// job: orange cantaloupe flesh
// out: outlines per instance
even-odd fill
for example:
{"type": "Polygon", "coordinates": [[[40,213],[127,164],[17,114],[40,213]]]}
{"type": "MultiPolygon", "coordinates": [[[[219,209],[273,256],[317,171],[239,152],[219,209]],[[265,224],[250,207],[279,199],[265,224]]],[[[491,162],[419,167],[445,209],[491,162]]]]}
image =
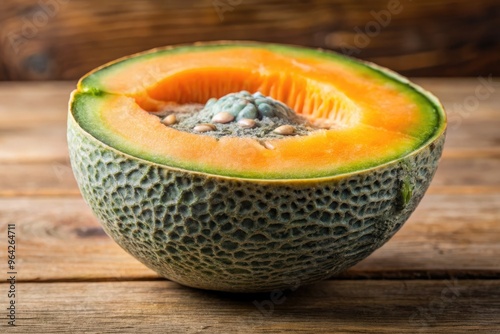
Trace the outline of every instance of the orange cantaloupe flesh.
{"type": "Polygon", "coordinates": [[[153,52],[126,59],[97,70],[82,79],[74,95],[72,108],[74,117],[85,130],[106,144],[126,153],[161,164],[203,172],[229,176],[256,178],[305,178],[330,176],[372,167],[403,156],[418,148],[431,137],[439,125],[439,116],[434,105],[416,90],[371,67],[340,56],[291,47],[248,45],[199,46],[153,52]],[[224,137],[218,140],[209,136],[179,131],[161,124],[159,119],[148,112],[159,110],[167,103],[205,103],[210,97],[218,97],[243,90],[258,92],[283,102],[299,113],[320,124],[333,124],[332,129],[316,131],[307,136],[297,136],[268,140],[268,148],[252,138],[224,137]]]}

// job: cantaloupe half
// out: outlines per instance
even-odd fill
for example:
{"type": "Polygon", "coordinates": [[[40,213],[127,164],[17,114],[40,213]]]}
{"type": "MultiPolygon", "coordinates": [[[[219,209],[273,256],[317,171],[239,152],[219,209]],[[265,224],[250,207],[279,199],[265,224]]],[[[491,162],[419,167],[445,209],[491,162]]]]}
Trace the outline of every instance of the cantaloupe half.
{"type": "Polygon", "coordinates": [[[71,98],[68,125],[68,140],[73,168],[84,197],[101,221],[106,231],[125,249],[162,275],[189,286],[226,291],[262,291],[308,283],[331,276],[359,261],[385,242],[403,224],[421,199],[434,174],[444,141],[446,122],[444,110],[434,96],[389,70],[330,52],[298,47],[248,42],[216,42],[161,48],[121,59],[93,71],[80,80],[71,98]],[[297,113],[319,124],[333,124],[333,128],[314,131],[307,135],[271,139],[267,146],[255,139],[230,136],[219,138],[182,131],[163,125],[153,113],[172,103],[202,103],[241,90],[262,93],[286,104],[297,113]]]}

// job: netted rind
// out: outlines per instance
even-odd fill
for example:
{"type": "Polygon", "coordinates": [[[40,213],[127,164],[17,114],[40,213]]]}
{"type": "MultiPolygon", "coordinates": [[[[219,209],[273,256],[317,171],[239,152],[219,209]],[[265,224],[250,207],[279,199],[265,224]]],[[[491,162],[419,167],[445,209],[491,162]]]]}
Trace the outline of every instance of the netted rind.
{"type": "Polygon", "coordinates": [[[83,131],[70,116],[68,138],[72,167],[84,198],[100,220],[105,230],[118,244],[143,263],[163,276],[188,286],[216,290],[244,292],[266,291],[315,282],[340,272],[362,260],[388,240],[404,223],[419,203],[435,172],[444,141],[444,134],[431,144],[403,160],[359,173],[338,178],[294,181],[265,181],[228,178],[174,169],[150,163],[118,152],[101,143],[83,131]]]}

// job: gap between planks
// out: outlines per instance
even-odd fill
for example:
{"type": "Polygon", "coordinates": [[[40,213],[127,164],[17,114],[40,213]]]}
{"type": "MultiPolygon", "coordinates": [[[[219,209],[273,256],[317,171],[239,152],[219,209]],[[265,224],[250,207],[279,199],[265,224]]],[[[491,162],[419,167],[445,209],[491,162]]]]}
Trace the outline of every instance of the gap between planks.
{"type": "MultiPolygon", "coordinates": [[[[389,271],[357,272],[352,273],[348,272],[344,272],[322,281],[397,281],[403,280],[410,281],[449,280],[457,279],[464,280],[500,280],[500,271],[490,270],[463,271],[453,270],[434,271],[414,270],[416,271],[409,270],[403,271],[399,270],[393,272],[389,271]]],[[[117,282],[153,282],[162,281],[176,283],[164,277],[151,275],[143,277],[103,277],[81,278],[37,279],[30,279],[24,280],[20,276],[16,282],[24,284],[76,283],[94,283],[117,282]]],[[[0,286],[9,284],[10,283],[1,281],[0,286]]]]}
{"type": "MultiPolygon", "coordinates": [[[[10,175],[4,178],[0,178],[0,198],[25,197],[58,197],[65,196],[76,197],[80,196],[68,159],[61,162],[20,164],[16,163],[0,165],[0,174],[10,175]]],[[[441,160],[436,174],[429,189],[427,194],[471,194],[478,193],[492,194],[500,191],[500,167],[500,157],[469,158],[444,156],[441,160]]]]}

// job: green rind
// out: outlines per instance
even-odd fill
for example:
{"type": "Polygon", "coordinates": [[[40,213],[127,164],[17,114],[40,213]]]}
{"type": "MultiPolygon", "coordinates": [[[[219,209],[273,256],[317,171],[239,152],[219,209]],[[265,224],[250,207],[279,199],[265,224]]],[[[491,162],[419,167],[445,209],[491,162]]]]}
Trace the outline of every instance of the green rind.
{"type": "Polygon", "coordinates": [[[247,180],[187,171],[145,161],[118,151],[97,140],[80,127],[70,113],[68,124],[68,141],[72,167],[83,196],[103,225],[105,230],[119,245],[146,265],[163,276],[188,286],[213,290],[240,292],[270,291],[314,282],[334,275],[357,263],[386,242],[402,225],[414,210],[429,186],[443,148],[445,133],[441,133],[424,147],[401,159],[370,170],[324,179],[290,180],[247,180]]]}
{"type": "Polygon", "coordinates": [[[72,101],[70,108],[78,122],[89,133],[104,143],[121,151],[139,158],[170,166],[199,172],[232,177],[255,179],[295,179],[331,177],[373,168],[401,158],[420,148],[424,147],[444,133],[446,125],[445,114],[443,109],[439,102],[432,94],[413,84],[403,77],[389,70],[370,63],[359,61],[330,51],[291,46],[250,42],[224,42],[200,43],[193,45],[183,45],[152,50],[129,57],[120,59],[95,70],[88,74],[79,82],[78,91],[72,101]],[[391,85],[406,95],[412,102],[420,106],[422,113],[426,114],[425,122],[411,130],[408,134],[416,138],[413,146],[385,157],[374,156],[372,160],[353,163],[331,171],[317,171],[287,170],[279,171],[275,174],[263,174],[257,170],[251,171],[223,170],[200,164],[195,161],[181,161],[170,159],[166,156],[156,156],[125,143],[108,131],[98,122],[93,121],[89,104],[84,101],[96,96],[102,97],[108,94],[113,94],[119,92],[108,92],[106,88],[101,85],[100,79],[110,72],[124,70],[126,64],[142,61],[163,55],[187,52],[200,52],[212,49],[232,48],[230,47],[258,47],[293,56],[310,56],[340,63],[347,64],[354,70],[368,74],[373,78],[378,78],[381,84],[391,85]]]}

